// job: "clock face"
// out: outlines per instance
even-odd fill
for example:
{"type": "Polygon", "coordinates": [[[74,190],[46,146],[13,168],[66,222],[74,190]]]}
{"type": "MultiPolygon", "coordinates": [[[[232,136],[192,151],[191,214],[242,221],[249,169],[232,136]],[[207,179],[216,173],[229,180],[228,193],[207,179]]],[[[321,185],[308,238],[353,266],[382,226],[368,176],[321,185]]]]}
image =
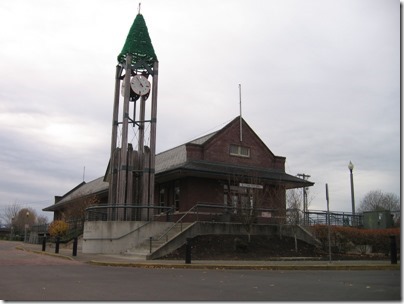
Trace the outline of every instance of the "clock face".
{"type": "Polygon", "coordinates": [[[141,96],[145,95],[150,92],[151,85],[147,78],[141,75],[136,75],[134,76],[133,76],[130,82],[132,90],[137,94],[141,96]]]}

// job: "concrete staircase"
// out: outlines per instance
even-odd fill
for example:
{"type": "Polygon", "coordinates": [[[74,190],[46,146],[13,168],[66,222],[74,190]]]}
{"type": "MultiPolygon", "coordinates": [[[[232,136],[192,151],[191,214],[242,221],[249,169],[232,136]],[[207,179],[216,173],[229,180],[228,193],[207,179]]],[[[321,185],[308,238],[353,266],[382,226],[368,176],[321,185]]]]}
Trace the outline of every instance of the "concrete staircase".
{"type": "MultiPolygon", "coordinates": [[[[222,222],[195,222],[191,223],[176,223],[161,232],[152,236],[152,242],[148,239],[136,246],[121,254],[129,256],[132,259],[150,260],[162,257],[179,248],[186,243],[187,238],[193,238],[199,235],[210,235],[214,234],[223,235],[245,235],[245,229],[243,225],[239,223],[233,224],[222,222]]],[[[310,244],[317,245],[321,244],[315,237],[302,227],[298,226],[296,227],[288,225],[281,226],[277,225],[254,225],[251,234],[254,235],[279,235],[296,238],[310,244]]]]}
{"type": "Polygon", "coordinates": [[[133,258],[146,259],[148,255],[158,250],[163,245],[179,236],[180,234],[194,223],[176,223],[168,229],[159,234],[151,236],[152,240],[148,239],[141,243],[137,246],[124,252],[123,255],[129,256],[133,258]]]}

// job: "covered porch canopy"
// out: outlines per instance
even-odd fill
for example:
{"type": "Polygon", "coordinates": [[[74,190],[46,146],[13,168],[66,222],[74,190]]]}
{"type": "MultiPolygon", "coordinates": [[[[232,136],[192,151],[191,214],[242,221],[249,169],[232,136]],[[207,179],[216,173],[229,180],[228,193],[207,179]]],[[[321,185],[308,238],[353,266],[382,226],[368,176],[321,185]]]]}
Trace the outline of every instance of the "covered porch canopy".
{"type": "Polygon", "coordinates": [[[254,167],[216,163],[203,161],[197,161],[188,161],[176,167],[173,167],[163,172],[158,173],[156,176],[157,182],[163,182],[183,177],[191,176],[204,178],[227,179],[232,177],[243,178],[249,178],[258,182],[263,182],[278,185],[283,185],[287,189],[299,188],[313,186],[315,183],[287,174],[281,169],[262,169],[254,167]]]}

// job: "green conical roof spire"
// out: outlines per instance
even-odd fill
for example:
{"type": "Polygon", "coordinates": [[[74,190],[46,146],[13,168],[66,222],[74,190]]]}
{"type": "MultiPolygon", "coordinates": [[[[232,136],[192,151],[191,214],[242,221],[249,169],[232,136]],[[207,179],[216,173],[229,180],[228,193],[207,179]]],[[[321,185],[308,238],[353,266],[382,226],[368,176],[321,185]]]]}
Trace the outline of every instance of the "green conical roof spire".
{"type": "Polygon", "coordinates": [[[138,14],[135,19],[131,27],[129,32],[125,43],[121,52],[118,56],[118,62],[123,64],[126,60],[126,57],[128,53],[132,55],[132,64],[134,64],[141,60],[145,61],[149,66],[153,66],[153,62],[158,61],[153,47],[144,18],[141,14],[138,14]]]}

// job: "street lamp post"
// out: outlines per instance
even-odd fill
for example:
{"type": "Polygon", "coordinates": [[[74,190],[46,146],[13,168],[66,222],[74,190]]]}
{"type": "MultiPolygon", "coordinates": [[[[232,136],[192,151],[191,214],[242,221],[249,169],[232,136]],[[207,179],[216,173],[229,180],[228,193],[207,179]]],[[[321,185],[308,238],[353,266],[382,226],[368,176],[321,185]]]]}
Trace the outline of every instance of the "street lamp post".
{"type": "Polygon", "coordinates": [[[14,217],[13,215],[11,219],[10,232],[10,242],[13,238],[13,229],[14,217]]]}
{"type": "Polygon", "coordinates": [[[353,170],[354,166],[350,160],[350,163],[348,164],[348,168],[350,171],[350,176],[351,192],[352,210],[352,225],[354,226],[356,221],[355,220],[355,204],[354,191],[353,174],[353,170]]]}
{"type": "Polygon", "coordinates": [[[26,214],[27,222],[26,220],[25,226],[24,241],[25,242],[27,242],[27,235],[28,221],[29,213],[27,210],[26,214]]]}

